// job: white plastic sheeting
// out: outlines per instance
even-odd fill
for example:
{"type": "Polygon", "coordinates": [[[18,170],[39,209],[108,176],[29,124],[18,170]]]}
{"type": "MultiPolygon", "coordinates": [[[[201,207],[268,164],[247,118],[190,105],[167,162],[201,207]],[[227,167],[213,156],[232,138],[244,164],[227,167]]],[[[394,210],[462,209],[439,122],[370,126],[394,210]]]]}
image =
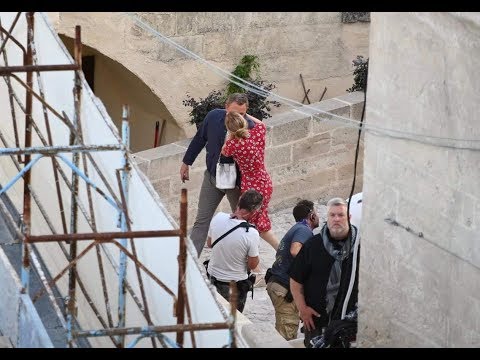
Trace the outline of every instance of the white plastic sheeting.
{"type": "MultiPolygon", "coordinates": [[[[357,227],[358,231],[358,234],[360,234],[360,230],[362,210],[362,205],[363,205],[362,201],[363,193],[361,192],[356,194],[352,195],[350,208],[349,210],[350,216],[351,214],[350,222],[357,227]]],[[[347,201],[349,201],[348,198],[347,201]]]]}
{"type": "MultiPolygon", "coordinates": [[[[178,227],[166,212],[159,198],[145,178],[134,165],[131,172],[128,204],[133,230],[173,229],[178,227]]],[[[135,243],[139,259],[176,294],[177,290],[179,241],[177,237],[150,239],[137,239],[135,243]]],[[[113,144],[121,142],[117,130],[102,104],[83,80],[81,124],[85,144],[92,145],[113,144]]],[[[187,264],[187,290],[194,323],[225,321],[225,317],[211,292],[190,252],[192,248],[190,242],[187,264]]],[[[48,214],[57,234],[63,232],[52,167],[52,161],[47,157],[40,160],[32,169],[32,186],[48,214]]],[[[44,14],[35,13],[34,39],[40,65],[73,63],[73,60],[52,28],[44,14]]],[[[47,102],[57,110],[64,111],[70,119],[74,119],[74,106],[73,95],[74,71],[52,71],[42,73],[41,77],[47,102]]],[[[142,272],[150,310],[154,325],[176,324],[172,299],[169,295],[142,272]]],[[[77,269],[90,295],[103,317],[107,320],[105,303],[97,263],[97,258],[94,249],[79,261],[77,269]]],[[[118,278],[114,268],[118,264],[119,250],[111,245],[106,245],[110,260],[102,253],[114,326],[117,322],[118,278]]],[[[97,232],[118,231],[118,211],[93,191],[94,212],[97,232]]],[[[120,198],[115,171],[122,166],[122,153],[117,151],[91,153],[105,177],[120,198]]],[[[8,141],[7,147],[16,147],[8,91],[5,81],[0,81],[0,106],[1,110],[0,130],[8,141]]],[[[42,243],[37,246],[52,275],[56,275],[67,263],[57,244],[42,243]]],[[[83,330],[103,328],[77,286],[78,321],[83,330]]],[[[221,347],[228,343],[230,333],[226,330],[195,331],[197,347],[221,347]]],[[[49,111],[49,118],[53,139],[53,145],[69,145],[69,129],[49,111]]],[[[131,297],[127,294],[126,326],[147,325],[143,317],[131,297]]],[[[52,234],[38,208],[32,199],[32,235],[52,234]]],[[[18,172],[9,156],[0,156],[0,182],[3,186],[18,172]]],[[[11,40],[7,42],[8,65],[23,65],[23,54],[11,40]]],[[[21,214],[23,210],[23,184],[21,180],[7,192],[21,214]]],[[[46,131],[42,104],[34,99],[33,106],[33,118],[46,138],[46,131]]],[[[12,33],[26,47],[26,16],[24,12],[12,33]]],[[[71,193],[60,178],[67,225],[70,221],[70,207],[71,193]]],[[[16,113],[20,146],[24,147],[24,115],[16,104],[16,113]]],[[[137,296],[141,298],[133,263],[128,259],[127,278],[134,288],[137,296]]],[[[108,194],[107,189],[90,163],[88,169],[91,180],[108,194]]],[[[9,30],[16,13],[0,13],[1,25],[9,30]]],[[[79,192],[81,201],[88,213],[87,195],[85,182],[81,178],[79,192]]],[[[79,212],[78,232],[93,232],[83,215],[79,212]]],[[[114,346],[109,338],[90,338],[93,346],[114,346]]],[[[21,101],[25,103],[25,90],[12,78],[12,84],[21,101]]],[[[67,274],[58,283],[63,296],[67,295],[67,274]]],[[[42,146],[41,141],[33,130],[32,146],[42,146]]],[[[91,242],[82,240],[78,245],[78,254],[91,242]]],[[[137,346],[151,346],[151,341],[147,338],[140,341],[137,346]]],[[[61,164],[69,180],[71,180],[71,169],[61,164]]],[[[190,335],[185,331],[185,346],[190,346],[190,335]]],[[[37,78],[34,73],[34,90],[39,93],[37,78]]],[[[16,73],[25,81],[26,73],[16,73]]],[[[169,333],[170,338],[175,341],[175,333],[169,333]]],[[[0,56],[0,66],[6,65],[0,56]]],[[[72,154],[65,154],[70,160],[72,154]]],[[[130,336],[127,343],[135,338],[130,336]]],[[[83,170],[82,160],[79,167],[83,170]]]]}

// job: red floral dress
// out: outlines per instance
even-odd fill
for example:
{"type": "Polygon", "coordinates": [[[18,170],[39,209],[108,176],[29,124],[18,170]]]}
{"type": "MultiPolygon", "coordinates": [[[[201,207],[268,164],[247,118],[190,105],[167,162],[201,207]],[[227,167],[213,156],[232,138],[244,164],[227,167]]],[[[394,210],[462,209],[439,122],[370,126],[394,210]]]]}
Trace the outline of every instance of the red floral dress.
{"type": "Polygon", "coordinates": [[[266,125],[261,122],[249,130],[249,137],[242,139],[235,138],[227,140],[222,151],[223,155],[228,156],[232,156],[239,166],[241,173],[241,194],[247,190],[252,188],[263,194],[263,200],[261,208],[254,215],[249,221],[256,226],[259,232],[264,232],[271,229],[271,222],[268,216],[268,207],[272,192],[272,181],[266,170],[264,161],[265,153],[266,125]]]}

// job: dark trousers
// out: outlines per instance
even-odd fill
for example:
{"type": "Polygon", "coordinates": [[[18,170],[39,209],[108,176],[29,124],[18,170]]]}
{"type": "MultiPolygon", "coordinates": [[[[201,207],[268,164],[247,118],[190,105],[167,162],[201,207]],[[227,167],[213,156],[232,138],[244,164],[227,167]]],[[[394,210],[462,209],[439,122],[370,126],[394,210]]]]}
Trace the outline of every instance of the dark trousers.
{"type": "Polygon", "coordinates": [[[210,223],[217,208],[225,195],[226,195],[233,213],[235,211],[240,195],[240,190],[237,186],[233,189],[223,190],[216,188],[215,178],[205,169],[204,176],[199,196],[198,208],[196,217],[190,236],[199,256],[204,248],[210,223]]]}
{"type": "MultiPolygon", "coordinates": [[[[236,282],[237,286],[238,295],[237,306],[237,310],[242,313],[245,305],[249,287],[248,280],[249,279],[241,281],[236,282]]],[[[218,281],[214,277],[210,276],[210,280],[216,288],[218,293],[228,301],[229,301],[230,291],[230,287],[228,282],[218,281]]]]}

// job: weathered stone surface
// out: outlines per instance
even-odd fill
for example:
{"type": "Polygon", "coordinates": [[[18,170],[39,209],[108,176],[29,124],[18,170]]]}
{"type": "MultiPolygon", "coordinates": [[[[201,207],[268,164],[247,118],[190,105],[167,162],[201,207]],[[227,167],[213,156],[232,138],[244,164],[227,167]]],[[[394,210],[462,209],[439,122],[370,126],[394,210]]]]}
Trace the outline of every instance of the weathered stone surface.
{"type": "Polygon", "coordinates": [[[142,173],[146,174],[148,170],[149,166],[149,161],[142,159],[139,157],[135,158],[134,154],[133,156],[134,158],[138,167],[142,173]]]}
{"type": "Polygon", "coordinates": [[[251,347],[258,348],[289,348],[291,347],[279,333],[275,329],[271,324],[258,324],[244,325],[242,329],[242,336],[251,347]],[[269,332],[273,335],[266,339],[262,335],[269,332]]]}
{"type": "MultiPolygon", "coordinates": [[[[299,72],[303,75],[306,87],[311,89],[312,102],[318,100],[324,88],[328,87],[325,99],[344,94],[346,89],[354,82],[351,73],[351,61],[357,55],[368,56],[369,23],[342,25],[340,12],[237,12],[230,13],[218,12],[144,12],[136,13],[160,34],[153,34],[135,25],[131,17],[123,13],[95,13],[61,12],[49,15],[53,20],[57,31],[70,39],[74,38],[74,25],[82,25],[82,41],[107,59],[119,64],[155,95],[163,106],[160,118],[169,119],[165,139],[167,143],[194,134],[194,126],[188,123],[190,109],[184,106],[181,101],[187,93],[196,98],[205,96],[211,91],[224,87],[225,79],[217,75],[193,58],[188,58],[181,52],[166,44],[163,35],[225,70],[231,71],[245,54],[255,54],[259,57],[262,78],[277,84],[277,93],[301,101],[304,95],[299,78],[299,72]],[[356,27],[354,32],[343,30],[347,27],[356,27]]],[[[131,99],[137,95],[137,88],[117,90],[109,89],[110,93],[97,94],[103,101],[106,96],[131,99]]],[[[145,131],[132,122],[132,139],[145,138],[145,131]]],[[[109,113],[114,113],[119,101],[107,106],[109,113]]],[[[147,121],[139,117],[138,122],[147,121]]],[[[112,69],[105,66],[105,72],[112,69]]],[[[147,129],[153,133],[153,126],[147,129]]]]}
{"type": "Polygon", "coordinates": [[[313,113],[312,128],[313,133],[322,133],[334,129],[338,127],[349,123],[350,122],[340,118],[334,116],[337,115],[341,117],[350,118],[350,106],[344,102],[341,102],[335,99],[330,99],[311,105],[312,109],[310,112],[313,113]],[[316,111],[312,110],[314,109],[318,110],[316,111]]]}
{"type": "Polygon", "coordinates": [[[379,60],[370,64],[367,109],[367,125],[403,131],[403,133],[369,133],[365,138],[365,171],[363,196],[364,204],[362,234],[363,253],[360,265],[360,305],[361,312],[358,336],[360,345],[398,347],[479,347],[479,320],[475,314],[480,308],[478,281],[480,261],[477,214],[480,191],[478,184],[480,156],[478,152],[455,148],[466,144],[451,138],[479,138],[476,121],[479,87],[468,75],[477,71],[480,47],[472,46],[480,31],[480,17],[459,13],[433,13],[399,14],[372,14],[371,57],[379,60]],[[447,51],[445,43],[452,44],[447,51]],[[438,77],[439,72],[449,76],[438,77]]]}
{"type": "Polygon", "coordinates": [[[274,120],[268,124],[273,127],[269,133],[272,138],[272,144],[275,145],[285,144],[293,141],[305,138],[309,135],[311,126],[311,122],[310,118],[304,118],[302,119],[293,121],[286,119],[282,119],[282,121],[278,121],[274,120]]]}
{"type": "Polygon", "coordinates": [[[155,190],[160,196],[161,198],[165,199],[170,197],[171,196],[170,185],[170,178],[164,178],[166,179],[162,179],[152,182],[152,185],[155,190]]]}
{"type": "Polygon", "coordinates": [[[283,165],[290,164],[292,160],[292,145],[286,145],[284,146],[275,146],[270,148],[268,152],[266,152],[265,157],[265,163],[268,170],[283,165]]]}
{"type": "Polygon", "coordinates": [[[368,12],[342,12],[341,18],[343,23],[352,23],[360,21],[363,22],[370,22],[370,13],[368,12]]]}
{"type": "Polygon", "coordinates": [[[315,158],[320,157],[329,152],[331,148],[331,137],[330,133],[323,133],[309,137],[306,139],[293,144],[292,153],[292,158],[293,162],[297,162],[300,160],[315,158]]]}
{"type": "MultiPolygon", "coordinates": [[[[341,96],[337,96],[335,99],[346,102],[350,105],[350,118],[357,121],[361,120],[363,110],[364,100],[365,95],[363,92],[355,91],[356,92],[349,93],[341,96]]],[[[364,122],[365,120],[365,114],[364,116],[364,122]]]]}
{"type": "Polygon", "coordinates": [[[312,175],[298,178],[293,181],[286,183],[277,184],[274,189],[274,196],[278,198],[282,198],[286,197],[290,194],[296,194],[301,192],[305,190],[319,188],[331,184],[335,179],[335,170],[329,169],[330,170],[325,170],[312,175]]]}
{"type": "Polygon", "coordinates": [[[177,145],[175,142],[171,144],[166,145],[156,148],[154,148],[136,153],[135,157],[145,160],[154,160],[164,158],[168,158],[173,155],[184,154],[186,149],[182,147],[177,145]]]}
{"type": "Polygon", "coordinates": [[[169,37],[174,35],[176,32],[176,25],[177,17],[172,13],[168,13],[156,12],[154,13],[139,13],[139,17],[144,21],[151,25],[155,30],[169,37]]]}

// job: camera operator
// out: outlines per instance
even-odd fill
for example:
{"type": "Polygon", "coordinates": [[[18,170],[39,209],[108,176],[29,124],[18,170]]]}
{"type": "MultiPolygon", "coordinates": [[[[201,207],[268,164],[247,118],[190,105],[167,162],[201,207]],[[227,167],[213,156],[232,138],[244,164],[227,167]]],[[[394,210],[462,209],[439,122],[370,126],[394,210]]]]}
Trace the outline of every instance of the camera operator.
{"type": "Polygon", "coordinates": [[[229,300],[229,281],[236,281],[238,292],[238,299],[237,310],[243,312],[248,291],[253,289],[253,280],[248,273],[259,264],[259,234],[256,228],[248,222],[257,210],[261,208],[263,197],[260,193],[253,189],[249,189],[241,195],[235,212],[231,214],[220,212],[215,215],[211,222],[208,234],[207,245],[212,248],[211,258],[208,264],[207,273],[210,280],[217,290],[225,299],[229,300]]]}

